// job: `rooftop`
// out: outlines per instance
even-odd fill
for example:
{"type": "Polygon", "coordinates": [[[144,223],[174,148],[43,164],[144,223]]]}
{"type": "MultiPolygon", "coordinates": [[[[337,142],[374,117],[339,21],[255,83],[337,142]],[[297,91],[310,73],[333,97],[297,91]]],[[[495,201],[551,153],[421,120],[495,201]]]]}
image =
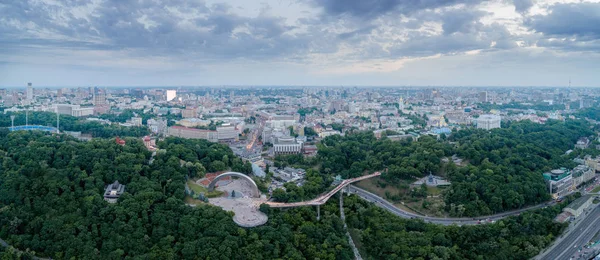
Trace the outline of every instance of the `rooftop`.
{"type": "Polygon", "coordinates": [[[586,204],[587,201],[593,199],[593,197],[588,195],[584,196],[583,196],[577,199],[568,205],[567,208],[574,209],[572,210],[577,210],[586,204]]]}

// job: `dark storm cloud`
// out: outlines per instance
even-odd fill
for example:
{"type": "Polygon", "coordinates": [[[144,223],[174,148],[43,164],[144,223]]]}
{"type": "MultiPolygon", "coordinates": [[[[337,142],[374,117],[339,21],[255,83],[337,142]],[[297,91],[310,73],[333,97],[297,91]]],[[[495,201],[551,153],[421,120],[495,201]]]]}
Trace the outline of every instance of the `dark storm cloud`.
{"type": "Polygon", "coordinates": [[[371,19],[385,14],[392,13],[407,15],[421,10],[432,9],[460,4],[465,4],[469,5],[483,2],[486,0],[313,0],[313,5],[322,6],[327,15],[340,15],[345,14],[356,17],[371,19]]]}

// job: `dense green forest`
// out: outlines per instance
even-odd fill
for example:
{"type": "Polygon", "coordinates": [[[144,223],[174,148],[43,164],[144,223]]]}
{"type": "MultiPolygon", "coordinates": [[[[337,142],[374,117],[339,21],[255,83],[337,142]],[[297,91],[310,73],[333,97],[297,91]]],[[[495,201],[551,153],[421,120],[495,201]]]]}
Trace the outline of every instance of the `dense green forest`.
{"type": "Polygon", "coordinates": [[[318,157],[321,161],[321,174],[340,174],[345,178],[356,177],[370,171],[388,169],[381,177],[386,181],[394,185],[401,180],[413,180],[417,177],[423,177],[430,172],[439,173],[442,168],[452,184],[443,194],[448,212],[454,216],[471,216],[486,215],[539,203],[550,199],[541,173],[558,167],[575,167],[574,163],[569,156],[564,156],[565,151],[572,148],[579,137],[594,135],[586,121],[576,120],[561,121],[549,120],[546,124],[537,124],[529,121],[509,122],[505,124],[506,128],[487,131],[469,128],[453,132],[445,141],[442,137],[439,141],[431,136],[422,136],[416,141],[391,141],[386,138],[376,139],[372,133],[366,132],[342,136],[333,136],[325,138],[319,148],[318,157]],[[462,158],[469,164],[459,167],[451,162],[445,165],[441,159],[455,154],[462,158]]]}
{"type": "Polygon", "coordinates": [[[67,136],[25,131],[9,133],[6,129],[0,129],[0,154],[2,161],[0,172],[0,237],[16,248],[34,250],[37,255],[61,259],[103,259],[107,258],[148,259],[272,259],[276,258],[297,259],[352,259],[352,254],[344,234],[342,221],[334,215],[324,214],[320,222],[316,222],[314,208],[303,208],[269,213],[269,222],[263,226],[244,230],[233,223],[230,213],[209,205],[191,207],[183,204],[185,176],[202,175],[202,168],[209,169],[243,167],[226,146],[201,140],[192,141],[170,138],[158,144],[167,152],[158,152],[152,164],[147,163],[151,155],[138,139],[126,138],[127,146],[117,145],[113,139],[97,139],[87,142],[79,142],[67,136]],[[109,204],[101,198],[105,185],[116,180],[126,185],[126,191],[116,204],[109,204]],[[193,167],[189,168],[181,160],[190,162],[193,167]]]}
{"type": "Polygon", "coordinates": [[[569,156],[565,156],[565,151],[571,149],[579,137],[592,135],[589,125],[583,121],[570,120],[563,122],[549,119],[546,124],[538,124],[527,121],[506,124],[509,128],[495,129],[491,131],[486,131],[474,129],[467,129],[455,132],[448,139],[458,143],[457,154],[469,161],[470,165],[463,167],[456,167],[450,163],[446,173],[452,184],[445,194],[446,207],[453,216],[467,216],[486,215],[539,203],[550,199],[548,192],[541,173],[554,169],[562,167],[572,168],[576,165],[569,156]]]}
{"type": "Polygon", "coordinates": [[[600,108],[594,107],[590,108],[588,108],[577,110],[577,111],[574,115],[582,118],[586,118],[598,121],[600,121],[600,108]]]}
{"type": "MultiPolygon", "coordinates": [[[[127,127],[114,124],[110,125],[106,125],[98,122],[86,121],[76,117],[65,115],[60,115],[60,131],[79,131],[90,134],[94,137],[99,137],[106,138],[118,136],[128,136],[139,137],[147,135],[150,133],[148,127],[127,127]]],[[[56,127],[56,114],[51,112],[29,112],[28,119],[28,124],[33,125],[39,125],[56,127]]],[[[0,127],[11,127],[11,121],[10,116],[15,115],[14,126],[25,125],[26,121],[25,112],[14,113],[0,114],[0,127]]]]}
{"type": "Polygon", "coordinates": [[[536,255],[561,233],[566,226],[552,221],[555,215],[560,213],[562,205],[524,213],[519,216],[506,218],[493,224],[487,224],[467,226],[447,226],[424,223],[420,220],[412,220],[399,218],[384,210],[355,196],[345,198],[345,206],[346,222],[355,240],[359,242],[363,259],[530,259],[536,255]]]}

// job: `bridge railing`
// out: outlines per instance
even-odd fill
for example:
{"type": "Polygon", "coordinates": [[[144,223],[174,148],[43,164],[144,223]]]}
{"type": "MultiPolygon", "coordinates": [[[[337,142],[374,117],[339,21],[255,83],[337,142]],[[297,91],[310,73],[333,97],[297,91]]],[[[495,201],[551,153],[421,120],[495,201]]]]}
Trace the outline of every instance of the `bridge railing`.
{"type": "Polygon", "coordinates": [[[321,205],[328,201],[332,196],[343,188],[355,182],[374,177],[381,175],[381,172],[375,172],[375,173],[358,177],[357,178],[349,179],[345,180],[332,190],[312,200],[300,202],[287,203],[275,202],[267,202],[267,204],[272,207],[291,207],[308,206],[312,206],[321,205]]]}

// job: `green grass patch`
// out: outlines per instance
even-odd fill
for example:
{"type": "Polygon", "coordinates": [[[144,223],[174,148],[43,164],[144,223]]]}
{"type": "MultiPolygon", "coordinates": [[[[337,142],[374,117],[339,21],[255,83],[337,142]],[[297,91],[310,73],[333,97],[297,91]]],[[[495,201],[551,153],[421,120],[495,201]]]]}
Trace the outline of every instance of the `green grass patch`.
{"type": "Polygon", "coordinates": [[[592,190],[593,194],[594,193],[600,192],[600,186],[597,187],[592,190]]]}
{"type": "Polygon", "coordinates": [[[204,193],[206,197],[211,198],[219,197],[223,195],[224,192],[216,190],[209,192],[207,188],[203,186],[199,185],[194,182],[190,180],[189,179],[187,183],[189,187],[189,188],[197,194],[204,193]]]}
{"type": "Polygon", "coordinates": [[[200,200],[195,199],[189,196],[186,196],[184,200],[185,203],[191,205],[199,205],[204,204],[204,202],[200,200]]]}

